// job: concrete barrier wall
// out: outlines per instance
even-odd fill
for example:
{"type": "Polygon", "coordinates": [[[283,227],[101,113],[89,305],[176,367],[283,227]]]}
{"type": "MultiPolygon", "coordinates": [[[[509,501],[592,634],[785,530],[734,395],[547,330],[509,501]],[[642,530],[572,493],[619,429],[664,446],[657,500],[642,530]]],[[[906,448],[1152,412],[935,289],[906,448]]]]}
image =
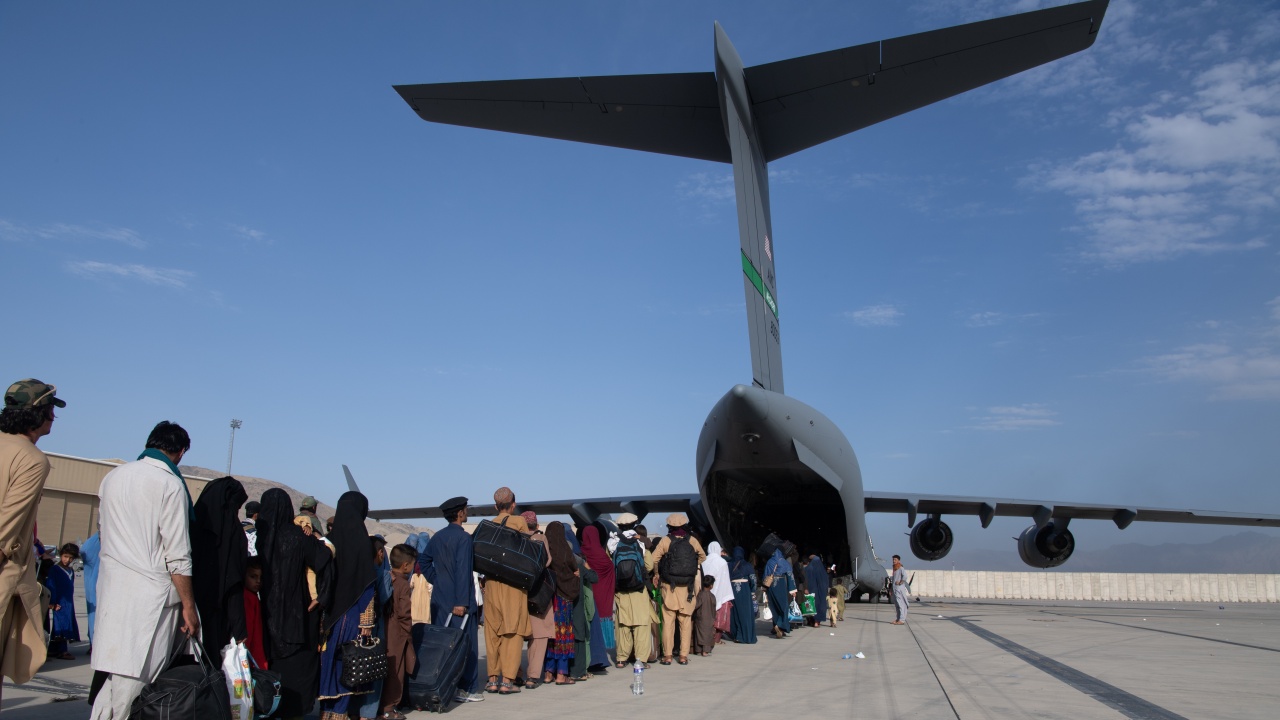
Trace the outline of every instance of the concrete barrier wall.
{"type": "Polygon", "coordinates": [[[912,595],[925,598],[1008,599],[1101,601],[1242,602],[1280,602],[1280,575],[1266,574],[1165,574],[1143,573],[1039,572],[952,571],[944,570],[916,570],[912,584],[912,595]]]}

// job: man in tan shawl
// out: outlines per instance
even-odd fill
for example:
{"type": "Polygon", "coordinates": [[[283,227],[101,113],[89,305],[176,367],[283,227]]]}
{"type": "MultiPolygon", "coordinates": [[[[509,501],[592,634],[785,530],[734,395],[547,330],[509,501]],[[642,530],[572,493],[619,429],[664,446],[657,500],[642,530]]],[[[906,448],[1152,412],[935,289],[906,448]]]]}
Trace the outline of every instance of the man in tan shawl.
{"type": "Polygon", "coordinates": [[[35,576],[34,530],[37,506],[51,467],[48,458],[35,446],[38,440],[51,432],[55,407],[65,407],[66,403],[55,396],[56,388],[34,379],[26,379],[11,385],[6,392],[0,418],[0,673],[18,685],[29,681],[47,659],[42,625],[41,590],[35,576]]]}
{"type": "MultiPolygon", "coordinates": [[[[486,654],[488,677],[486,691],[507,694],[521,691],[512,682],[519,673],[524,638],[531,635],[527,593],[519,588],[502,582],[494,578],[486,578],[483,590],[484,601],[486,654]]],[[[494,492],[494,501],[498,514],[494,522],[518,531],[523,534],[528,533],[528,525],[523,517],[515,514],[515,497],[513,491],[505,486],[494,492]]]]}
{"type": "MultiPolygon", "coordinates": [[[[706,554],[699,542],[689,531],[689,520],[683,513],[673,513],[667,517],[668,535],[658,541],[652,554],[654,565],[657,569],[656,579],[659,583],[663,606],[662,657],[659,664],[670,665],[675,645],[676,622],[680,625],[680,655],[677,660],[678,664],[687,665],[687,657],[692,641],[692,615],[696,606],[696,589],[701,587],[700,565],[706,560],[706,554]],[[690,548],[696,559],[692,572],[692,579],[687,582],[675,582],[676,578],[663,576],[665,571],[669,576],[672,570],[664,569],[663,558],[671,552],[674,560],[680,555],[688,554],[690,548]]],[[[679,565],[687,565],[684,558],[680,558],[679,565]]],[[[679,567],[683,571],[688,571],[688,567],[679,567]]]]}

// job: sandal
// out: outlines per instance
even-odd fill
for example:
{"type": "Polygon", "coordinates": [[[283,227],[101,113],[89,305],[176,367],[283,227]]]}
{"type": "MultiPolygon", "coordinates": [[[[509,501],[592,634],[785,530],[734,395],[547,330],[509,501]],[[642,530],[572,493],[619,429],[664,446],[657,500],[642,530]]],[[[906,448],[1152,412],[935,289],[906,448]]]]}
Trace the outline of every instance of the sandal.
{"type": "Polygon", "coordinates": [[[619,669],[622,669],[626,667],[626,663],[621,661],[615,663],[615,667],[619,669]]]}
{"type": "Polygon", "coordinates": [[[524,684],[524,688],[532,690],[538,688],[542,683],[542,681],[532,679],[528,679],[524,684]]]}
{"type": "Polygon", "coordinates": [[[576,681],[572,678],[566,678],[563,680],[556,680],[555,683],[557,685],[573,685],[576,681]]]}
{"type": "Polygon", "coordinates": [[[488,682],[488,683],[485,687],[485,692],[490,693],[498,693],[500,689],[500,684],[496,679],[488,682]]]}
{"type": "Polygon", "coordinates": [[[672,662],[670,658],[663,658],[658,662],[662,665],[666,665],[668,666],[672,664],[672,662]]]}
{"type": "Polygon", "coordinates": [[[515,694],[521,692],[521,688],[514,687],[512,683],[504,681],[499,684],[499,688],[498,694],[505,695],[515,694]]]}
{"type": "Polygon", "coordinates": [[[676,662],[680,665],[688,665],[688,659],[686,655],[681,657],[677,658],[676,662]]]}

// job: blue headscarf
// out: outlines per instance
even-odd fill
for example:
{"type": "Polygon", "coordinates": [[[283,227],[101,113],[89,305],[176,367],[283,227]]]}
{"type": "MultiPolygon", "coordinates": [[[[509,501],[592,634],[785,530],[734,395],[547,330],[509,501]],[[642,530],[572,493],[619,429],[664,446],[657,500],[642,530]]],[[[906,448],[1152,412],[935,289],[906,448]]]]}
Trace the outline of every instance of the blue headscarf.
{"type": "Polygon", "coordinates": [[[775,549],[774,554],[766,565],[764,575],[768,576],[788,574],[792,573],[792,568],[791,564],[783,555],[781,549],[775,549]]]}
{"type": "Polygon", "coordinates": [[[747,579],[752,575],[754,568],[745,559],[745,553],[743,548],[739,546],[734,548],[732,558],[729,567],[731,580],[747,579]]]}
{"type": "Polygon", "coordinates": [[[569,524],[565,523],[563,525],[565,534],[568,542],[572,550],[575,555],[581,555],[581,547],[575,535],[571,530],[569,524]]]}

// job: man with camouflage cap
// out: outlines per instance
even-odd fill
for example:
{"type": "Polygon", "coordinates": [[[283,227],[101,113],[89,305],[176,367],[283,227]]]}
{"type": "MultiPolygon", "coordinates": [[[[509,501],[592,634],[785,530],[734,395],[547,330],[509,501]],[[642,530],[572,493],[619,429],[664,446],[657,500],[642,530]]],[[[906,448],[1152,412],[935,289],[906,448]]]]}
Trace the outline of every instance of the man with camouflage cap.
{"type": "MultiPolygon", "coordinates": [[[[323,523],[317,516],[318,502],[314,496],[305,496],[299,507],[299,514],[307,516],[311,518],[311,523],[314,536],[323,538],[326,534],[327,523],[323,523]]],[[[328,519],[331,523],[332,518],[328,519]]]]}
{"type": "Polygon", "coordinates": [[[19,684],[29,681],[46,659],[39,585],[35,579],[33,543],[36,509],[50,469],[50,461],[36,446],[39,439],[51,432],[56,407],[65,407],[66,402],[56,397],[56,388],[35,379],[25,379],[12,384],[6,392],[0,418],[0,673],[19,684]]]}

